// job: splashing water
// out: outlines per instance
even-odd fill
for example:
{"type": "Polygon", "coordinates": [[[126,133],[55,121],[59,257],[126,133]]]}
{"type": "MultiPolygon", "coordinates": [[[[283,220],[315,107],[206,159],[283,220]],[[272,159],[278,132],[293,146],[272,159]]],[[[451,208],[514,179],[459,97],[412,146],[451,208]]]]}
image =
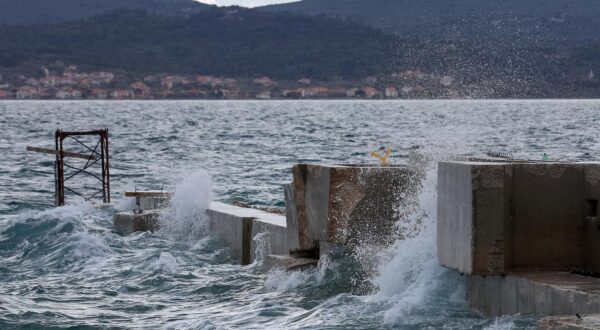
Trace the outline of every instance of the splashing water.
{"type": "Polygon", "coordinates": [[[160,215],[160,233],[173,240],[188,241],[195,241],[207,234],[207,220],[206,211],[209,207],[212,200],[212,181],[210,175],[205,170],[199,170],[185,176],[176,186],[174,194],[169,203],[169,207],[160,215]]]}
{"type": "MultiPolygon", "coordinates": [[[[355,329],[516,329],[535,325],[535,317],[517,316],[488,319],[467,307],[464,278],[437,265],[435,227],[436,171],[432,161],[419,181],[420,189],[414,203],[398,206],[404,221],[398,225],[407,236],[387,248],[365,249],[359,259],[327,257],[313,270],[264,274],[234,263],[227,248],[205,233],[205,222],[201,215],[211,199],[210,177],[205,173],[194,171],[183,179],[175,173],[197,167],[210,169],[217,201],[238,201],[261,206],[284,207],[280,184],[290,181],[289,167],[298,162],[375,162],[367,152],[388,144],[404,162],[411,152],[426,150],[477,156],[490,150],[538,160],[545,151],[557,160],[598,161],[599,101],[433,101],[197,102],[0,102],[0,129],[6,133],[0,172],[0,328],[168,328],[355,329]],[[163,230],[156,233],[137,233],[124,237],[112,233],[112,212],[82,204],[52,210],[53,176],[50,162],[23,152],[26,144],[45,146],[56,127],[93,130],[95,125],[111,128],[111,168],[113,193],[137,186],[173,186],[179,181],[173,201],[164,218],[163,230]],[[356,262],[370,257],[374,273],[359,273],[356,262]]],[[[132,204],[122,206],[131,211],[132,204]]]]}

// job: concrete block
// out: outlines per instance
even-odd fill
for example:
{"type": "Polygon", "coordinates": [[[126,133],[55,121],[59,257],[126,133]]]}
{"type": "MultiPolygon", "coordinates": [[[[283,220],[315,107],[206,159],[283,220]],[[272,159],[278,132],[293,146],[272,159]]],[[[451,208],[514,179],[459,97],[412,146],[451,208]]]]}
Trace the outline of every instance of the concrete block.
{"type": "Polygon", "coordinates": [[[512,236],[512,245],[511,268],[518,269],[561,270],[580,270],[584,267],[583,250],[584,237],[583,232],[583,205],[585,201],[583,194],[583,165],[575,163],[564,164],[556,163],[542,164],[514,164],[514,190],[513,194],[514,206],[514,216],[512,236]]]}
{"type": "Polygon", "coordinates": [[[173,194],[171,192],[157,191],[125,191],[125,197],[131,197],[136,199],[136,203],[140,203],[139,204],[140,209],[145,210],[164,208],[168,206],[168,202],[169,202],[173,194]]]}
{"type": "Polygon", "coordinates": [[[595,315],[581,315],[555,316],[547,317],[543,318],[538,321],[538,330],[591,330],[600,329],[600,315],[595,315]]]}
{"type": "Polygon", "coordinates": [[[600,272],[600,219],[598,215],[598,201],[600,197],[600,164],[596,163],[502,162],[466,162],[440,162],[438,177],[438,257],[441,265],[469,274],[503,274],[516,271],[534,270],[555,271],[579,271],[600,272]]]}
{"type": "Polygon", "coordinates": [[[469,305],[487,315],[496,316],[511,314],[535,314],[541,316],[579,314],[587,313],[592,314],[600,314],[600,278],[578,275],[566,272],[521,272],[504,276],[492,275],[483,276],[477,275],[470,275],[468,281],[468,297],[469,305]]]}
{"type": "Polygon", "coordinates": [[[506,198],[507,188],[510,184],[511,170],[505,163],[481,162],[441,162],[438,168],[438,230],[438,258],[441,265],[469,274],[493,274],[505,272],[504,237],[505,225],[509,211],[509,203],[506,198]]]}
{"type": "Polygon", "coordinates": [[[251,264],[254,260],[257,247],[253,239],[257,235],[261,233],[265,233],[264,239],[268,250],[264,253],[272,253],[289,254],[289,249],[287,241],[286,221],[285,217],[278,215],[255,209],[236,206],[213,202],[207,211],[209,226],[209,230],[214,233],[231,249],[233,257],[242,264],[251,264]]]}
{"type": "Polygon", "coordinates": [[[131,212],[120,212],[115,214],[113,225],[114,231],[119,234],[126,235],[134,232],[143,231],[154,231],[158,229],[159,225],[159,210],[149,210],[139,214],[131,212]]]}
{"type": "Polygon", "coordinates": [[[264,217],[258,218],[252,220],[252,230],[251,237],[253,238],[251,242],[251,251],[250,251],[252,262],[257,255],[257,249],[262,248],[263,250],[258,252],[264,256],[271,255],[288,255],[290,251],[288,243],[288,234],[286,226],[286,218],[282,216],[268,214],[268,218],[264,217]],[[260,242],[256,240],[259,238],[260,242]]]}
{"type": "Polygon", "coordinates": [[[294,191],[291,184],[285,184],[284,187],[284,191],[286,210],[286,218],[287,236],[288,244],[290,251],[300,250],[298,222],[298,219],[295,200],[294,191]]]}
{"type": "Polygon", "coordinates": [[[372,166],[299,164],[293,167],[293,181],[291,189],[294,203],[300,250],[316,250],[320,241],[341,244],[349,244],[365,242],[383,242],[390,236],[394,223],[397,218],[396,208],[400,201],[400,196],[407,193],[408,189],[413,188],[408,182],[413,173],[407,167],[399,166],[380,167],[372,166]]]}

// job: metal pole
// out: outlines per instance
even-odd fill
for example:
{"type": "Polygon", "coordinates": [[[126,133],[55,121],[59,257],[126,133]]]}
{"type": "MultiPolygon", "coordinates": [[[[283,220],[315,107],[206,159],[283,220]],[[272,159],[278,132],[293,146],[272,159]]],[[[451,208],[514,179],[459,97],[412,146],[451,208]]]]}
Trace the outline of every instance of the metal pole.
{"type": "Polygon", "coordinates": [[[59,151],[58,155],[59,159],[58,173],[59,179],[59,201],[58,206],[65,206],[65,200],[64,177],[64,153],[63,146],[64,134],[59,129],[58,133],[59,145],[59,151]]]}
{"type": "Polygon", "coordinates": [[[106,173],[106,179],[107,185],[106,183],[107,195],[107,203],[111,203],[110,188],[110,184],[109,155],[109,151],[108,128],[104,128],[105,134],[105,146],[106,150],[105,153],[106,173]]]}
{"type": "Polygon", "coordinates": [[[104,133],[102,132],[100,133],[101,151],[101,156],[102,176],[102,183],[103,203],[107,203],[106,179],[105,156],[105,144],[104,133]]]}

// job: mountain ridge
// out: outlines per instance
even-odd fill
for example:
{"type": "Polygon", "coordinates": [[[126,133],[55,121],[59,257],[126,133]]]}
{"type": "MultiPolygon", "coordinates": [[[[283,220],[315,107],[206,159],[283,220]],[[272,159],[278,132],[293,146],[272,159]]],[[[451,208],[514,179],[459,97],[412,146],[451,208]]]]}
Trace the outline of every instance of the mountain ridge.
{"type": "Polygon", "coordinates": [[[81,19],[103,14],[116,10],[131,9],[140,9],[168,15],[190,15],[214,6],[205,4],[192,0],[0,0],[0,24],[20,24],[18,25],[56,23],[81,19]]]}

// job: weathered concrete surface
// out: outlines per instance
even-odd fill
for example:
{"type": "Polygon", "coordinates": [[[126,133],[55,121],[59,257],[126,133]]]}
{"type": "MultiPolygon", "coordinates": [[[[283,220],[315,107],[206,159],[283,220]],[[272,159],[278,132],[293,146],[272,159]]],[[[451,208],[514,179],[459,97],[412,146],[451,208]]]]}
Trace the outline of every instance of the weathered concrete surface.
{"type": "Polygon", "coordinates": [[[441,265],[469,274],[502,274],[519,270],[554,270],[599,272],[600,268],[600,245],[600,231],[597,208],[597,202],[600,197],[600,163],[511,163],[489,162],[443,162],[439,164],[438,183],[438,256],[441,265]]]}
{"type": "Polygon", "coordinates": [[[504,257],[505,242],[504,244],[505,223],[509,212],[509,202],[506,197],[506,186],[512,175],[510,167],[503,163],[483,162],[441,162],[438,168],[438,205],[437,209],[438,257],[441,265],[469,274],[486,273],[501,273],[505,272],[504,257]]]}
{"type": "Polygon", "coordinates": [[[286,217],[268,213],[252,220],[252,231],[251,235],[252,239],[250,253],[253,261],[259,252],[264,257],[268,255],[288,255],[290,252],[288,241],[288,234],[286,226],[286,217]]]}
{"type": "Polygon", "coordinates": [[[295,251],[300,249],[299,237],[298,220],[297,211],[295,201],[294,191],[291,184],[284,184],[284,191],[286,210],[286,220],[287,236],[288,244],[290,251],[295,251]]]}
{"type": "Polygon", "coordinates": [[[297,270],[301,269],[318,266],[318,259],[296,257],[288,255],[268,255],[264,261],[263,267],[264,271],[268,271],[272,269],[297,270]]]}
{"type": "Polygon", "coordinates": [[[168,206],[168,203],[173,194],[169,192],[157,191],[125,191],[125,197],[131,197],[136,199],[137,204],[139,201],[139,206],[142,210],[146,210],[164,208],[168,206]]]}
{"type": "Polygon", "coordinates": [[[468,275],[468,301],[470,306],[487,315],[496,316],[511,314],[536,314],[542,316],[586,314],[595,314],[600,313],[600,278],[578,275],[566,272],[520,272],[504,276],[496,275],[468,275]]]}
{"type": "Polygon", "coordinates": [[[356,242],[384,241],[390,237],[397,216],[396,209],[401,195],[406,192],[411,171],[407,167],[399,166],[380,167],[376,166],[331,165],[301,164],[293,166],[293,181],[290,195],[293,200],[295,218],[288,221],[297,224],[297,233],[300,250],[316,250],[320,241],[341,244],[351,244],[356,242]]]}
{"type": "Polygon", "coordinates": [[[537,329],[542,330],[595,330],[600,329],[600,315],[582,315],[578,316],[574,315],[566,316],[556,316],[546,317],[539,320],[537,329]]]}
{"type": "Polygon", "coordinates": [[[140,214],[135,214],[132,212],[124,212],[116,213],[114,217],[113,227],[115,232],[121,234],[126,235],[134,232],[143,231],[156,231],[159,227],[159,210],[147,210],[140,214]]]}
{"type": "Polygon", "coordinates": [[[263,242],[267,249],[262,253],[272,253],[289,254],[289,248],[287,242],[287,233],[285,225],[286,221],[285,217],[278,215],[251,208],[247,208],[229,205],[216,202],[212,202],[207,212],[209,224],[209,230],[217,234],[222,241],[230,248],[235,259],[239,260],[243,264],[251,264],[254,260],[257,246],[253,238],[258,234],[263,233],[263,242]]]}

